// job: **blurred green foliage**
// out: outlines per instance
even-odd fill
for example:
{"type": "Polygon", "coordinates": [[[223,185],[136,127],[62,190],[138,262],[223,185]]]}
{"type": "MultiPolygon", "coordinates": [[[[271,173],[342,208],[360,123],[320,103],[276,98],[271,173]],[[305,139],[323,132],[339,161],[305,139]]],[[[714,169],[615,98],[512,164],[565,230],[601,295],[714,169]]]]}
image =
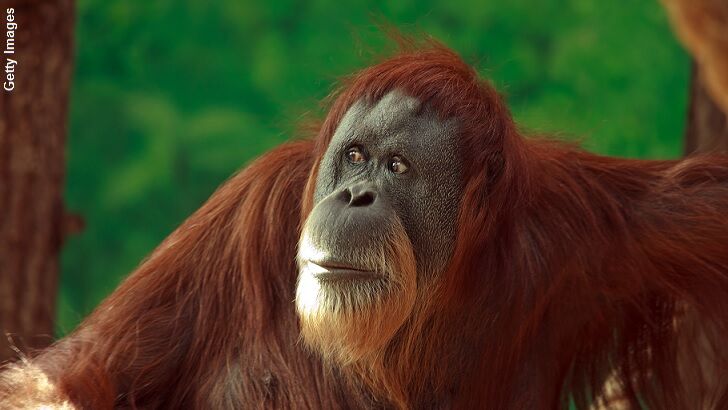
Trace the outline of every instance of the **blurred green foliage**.
{"type": "Polygon", "coordinates": [[[330,0],[214,1],[196,0],[172,1],[78,0],[76,65],[72,97],[66,197],[70,208],[81,213],[87,222],[85,232],[69,240],[64,251],[59,309],[58,334],[67,333],[145,257],[154,247],[204,201],[222,181],[255,156],[295,135],[295,125],[304,113],[322,114],[318,101],[331,90],[336,78],[366,65],[374,51],[386,49],[387,41],[374,22],[383,19],[407,33],[427,32],[459,51],[507,95],[515,116],[523,129],[557,133],[566,138],[580,138],[588,149],[611,155],[656,158],[677,157],[681,151],[690,61],[675,41],[658,1],[611,2],[596,0],[517,0],[506,2],[461,0],[445,2],[427,0],[335,2],[330,0]]]}

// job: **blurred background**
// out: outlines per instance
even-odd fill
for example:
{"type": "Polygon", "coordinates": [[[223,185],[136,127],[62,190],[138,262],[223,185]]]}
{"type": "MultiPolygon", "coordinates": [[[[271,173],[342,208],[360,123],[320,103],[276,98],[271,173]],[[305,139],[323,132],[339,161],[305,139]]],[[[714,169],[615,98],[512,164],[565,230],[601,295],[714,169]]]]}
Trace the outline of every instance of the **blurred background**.
{"type": "Polygon", "coordinates": [[[119,0],[77,0],[76,55],[71,94],[65,197],[68,208],[84,217],[85,229],[64,242],[56,334],[61,336],[74,328],[155,246],[200,205],[228,176],[271,147],[297,136],[296,126],[302,119],[324,115],[319,101],[331,91],[338,78],[367,65],[389,43],[375,23],[384,20],[406,33],[428,33],[458,51],[506,95],[518,123],[527,131],[552,133],[564,138],[581,140],[587,149],[610,155],[647,158],[677,158],[682,152],[691,61],[677,42],[659,1],[607,2],[598,0],[486,1],[399,1],[355,2],[276,0],[261,2],[232,0],[204,1],[200,0],[139,2],[119,0]]]}

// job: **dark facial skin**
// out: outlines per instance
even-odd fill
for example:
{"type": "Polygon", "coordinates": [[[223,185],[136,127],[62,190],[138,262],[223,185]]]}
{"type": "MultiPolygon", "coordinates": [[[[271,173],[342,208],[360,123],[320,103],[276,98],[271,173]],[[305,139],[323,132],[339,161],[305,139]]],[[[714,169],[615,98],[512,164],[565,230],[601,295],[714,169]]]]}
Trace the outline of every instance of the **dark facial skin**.
{"type": "Polygon", "coordinates": [[[338,275],[359,275],[371,270],[373,266],[359,266],[367,249],[375,249],[392,234],[393,226],[398,223],[403,227],[414,251],[419,278],[435,274],[444,269],[451,255],[455,238],[458,207],[461,195],[461,167],[458,151],[455,121],[441,121],[432,110],[398,90],[394,90],[370,106],[360,100],[348,110],[336,131],[320,165],[314,196],[315,205],[306,227],[313,245],[324,253],[329,270],[328,280],[338,275]]]}

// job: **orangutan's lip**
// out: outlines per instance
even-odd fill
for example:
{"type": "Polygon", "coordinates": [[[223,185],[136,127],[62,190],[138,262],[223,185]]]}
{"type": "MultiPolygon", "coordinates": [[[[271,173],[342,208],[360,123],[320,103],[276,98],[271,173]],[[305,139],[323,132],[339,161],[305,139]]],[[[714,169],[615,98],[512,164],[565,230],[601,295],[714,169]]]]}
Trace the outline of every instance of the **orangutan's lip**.
{"type": "Polygon", "coordinates": [[[378,279],[383,276],[373,271],[362,269],[337,261],[325,260],[327,261],[308,261],[313,275],[317,279],[321,281],[359,280],[369,280],[378,279]]]}

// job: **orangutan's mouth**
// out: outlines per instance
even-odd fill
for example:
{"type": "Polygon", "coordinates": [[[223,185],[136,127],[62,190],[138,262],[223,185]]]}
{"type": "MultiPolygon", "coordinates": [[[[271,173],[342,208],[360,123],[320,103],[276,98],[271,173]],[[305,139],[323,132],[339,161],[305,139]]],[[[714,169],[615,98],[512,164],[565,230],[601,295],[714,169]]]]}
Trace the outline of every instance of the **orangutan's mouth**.
{"type": "Polygon", "coordinates": [[[381,279],[383,275],[373,271],[353,266],[342,262],[330,260],[320,261],[309,261],[308,262],[311,273],[317,280],[326,282],[337,281],[368,280],[381,279]]]}

